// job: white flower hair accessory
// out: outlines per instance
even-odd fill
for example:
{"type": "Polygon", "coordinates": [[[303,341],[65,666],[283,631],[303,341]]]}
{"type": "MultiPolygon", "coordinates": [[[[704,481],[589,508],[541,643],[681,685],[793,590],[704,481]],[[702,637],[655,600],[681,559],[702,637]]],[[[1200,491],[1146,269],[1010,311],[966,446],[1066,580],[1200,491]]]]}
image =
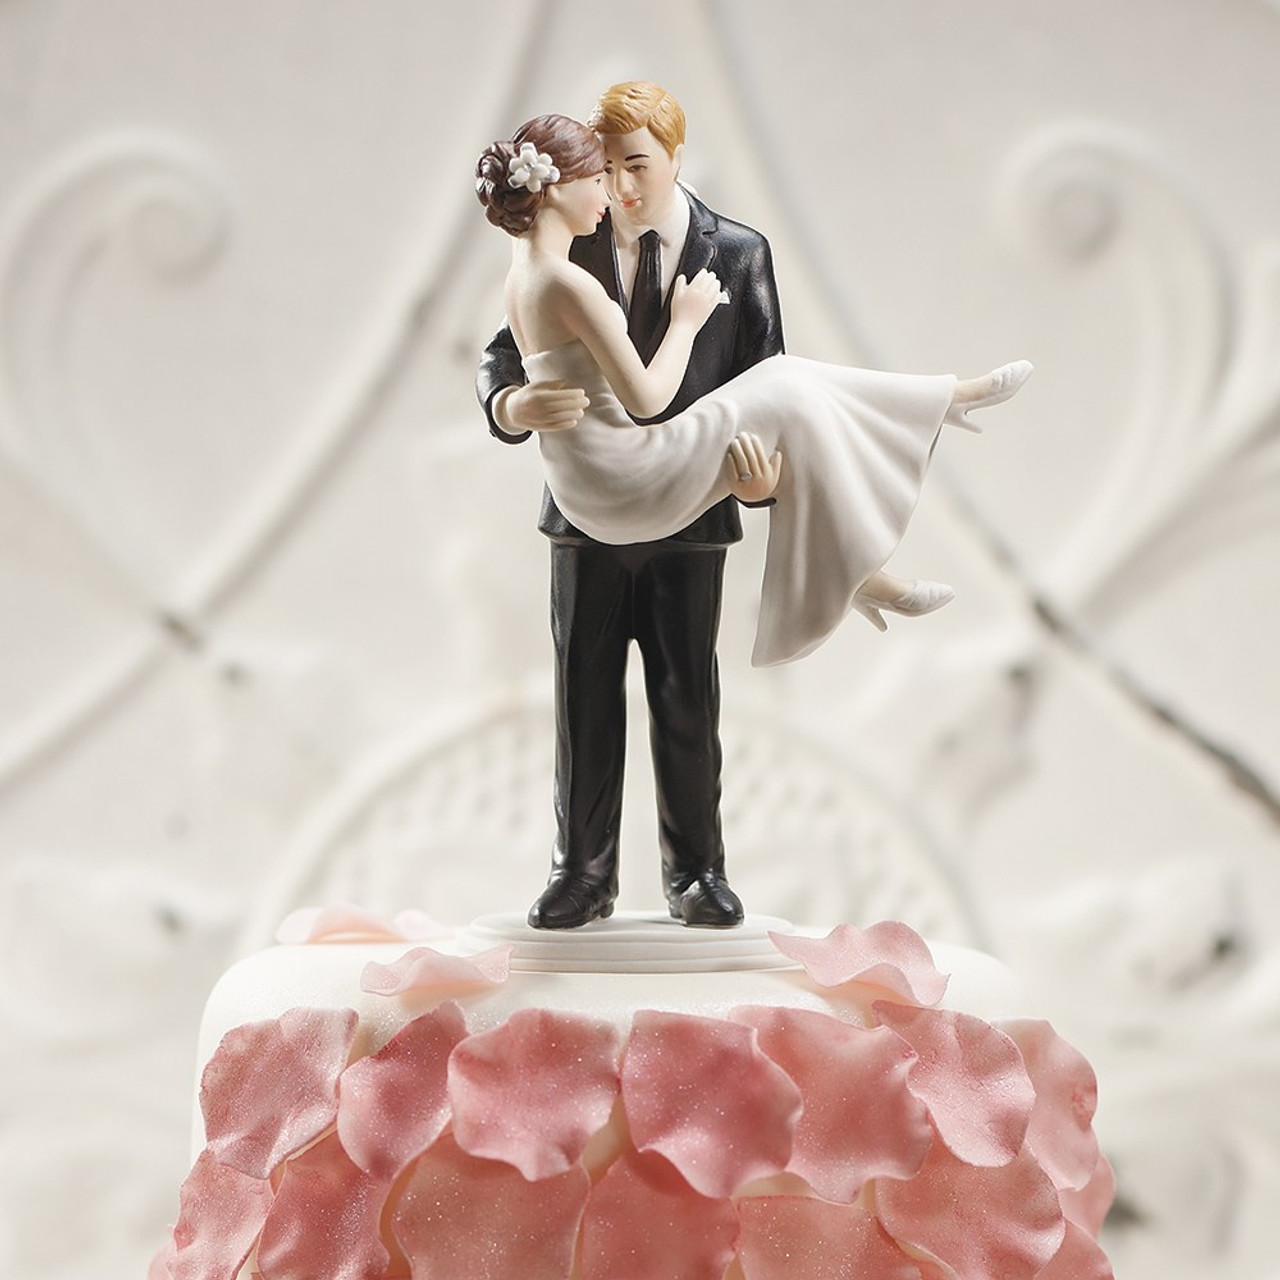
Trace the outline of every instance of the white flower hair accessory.
{"type": "Polygon", "coordinates": [[[557,183],[561,175],[549,154],[538,152],[532,143],[526,142],[521,145],[519,153],[508,161],[508,184],[513,188],[524,188],[536,195],[545,183],[557,183]]]}

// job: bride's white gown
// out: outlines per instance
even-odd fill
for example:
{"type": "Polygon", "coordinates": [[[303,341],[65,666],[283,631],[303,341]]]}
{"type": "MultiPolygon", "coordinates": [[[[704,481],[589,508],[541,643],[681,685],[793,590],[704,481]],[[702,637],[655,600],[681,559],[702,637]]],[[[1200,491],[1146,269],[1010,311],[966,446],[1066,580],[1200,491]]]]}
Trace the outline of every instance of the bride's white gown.
{"type": "Polygon", "coordinates": [[[800,658],[820,645],[849,613],[855,592],[888,558],[905,532],[955,385],[955,377],[892,374],[831,365],[787,355],[768,358],[660,425],[638,426],[629,418],[587,349],[577,340],[524,358],[529,380],[558,380],[585,389],[591,405],[574,429],[539,434],[548,485],[563,515],[596,541],[617,545],[655,541],[675,533],[729,493],[724,459],[730,442],[743,430],[758,434],[769,453],[780,447],[785,461],[770,520],[753,665],[768,666],[800,658]]]}

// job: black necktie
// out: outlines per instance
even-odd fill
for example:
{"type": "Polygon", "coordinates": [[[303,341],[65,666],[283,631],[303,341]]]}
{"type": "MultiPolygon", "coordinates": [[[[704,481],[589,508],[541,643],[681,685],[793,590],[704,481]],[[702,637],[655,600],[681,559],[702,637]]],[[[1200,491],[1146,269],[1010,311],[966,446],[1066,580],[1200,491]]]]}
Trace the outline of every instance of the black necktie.
{"type": "Polygon", "coordinates": [[[652,356],[662,314],[660,239],[657,230],[648,230],[639,238],[639,256],[637,272],[632,292],[628,321],[628,334],[646,366],[652,356]]]}

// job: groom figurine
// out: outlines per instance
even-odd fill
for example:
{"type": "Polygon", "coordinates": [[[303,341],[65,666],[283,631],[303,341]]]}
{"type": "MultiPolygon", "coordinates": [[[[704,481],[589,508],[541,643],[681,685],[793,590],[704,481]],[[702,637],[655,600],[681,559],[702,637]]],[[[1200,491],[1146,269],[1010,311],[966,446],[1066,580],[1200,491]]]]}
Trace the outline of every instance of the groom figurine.
{"type": "MultiPolygon", "coordinates": [[[[616,893],[625,743],[625,674],[629,644],[636,640],[643,660],[658,808],[663,884],[671,915],[691,926],[728,927],[742,922],[742,905],[726,880],[720,814],[719,681],[716,648],[726,547],[743,536],[734,497],[724,499],[681,531],[657,542],[614,547],[594,541],[567,521],[547,490],[538,527],[551,541],[551,618],[556,657],[556,834],[550,879],[527,917],[534,928],[572,928],[611,914],[616,893]]],[[[647,364],[668,327],[671,283],[707,267],[718,277],[728,297],[697,334],[682,387],[661,417],[670,416],[784,346],[770,247],[760,234],[711,211],[677,182],[684,152],[685,116],[676,99],[656,84],[630,81],[603,93],[588,122],[604,143],[611,209],[594,234],[575,240],[570,259],[593,274],[628,316],[628,332],[647,364]]],[[[587,403],[581,389],[526,382],[511,331],[504,326],[485,350],[477,377],[477,392],[496,438],[518,444],[534,431],[573,429],[587,403]]]]}

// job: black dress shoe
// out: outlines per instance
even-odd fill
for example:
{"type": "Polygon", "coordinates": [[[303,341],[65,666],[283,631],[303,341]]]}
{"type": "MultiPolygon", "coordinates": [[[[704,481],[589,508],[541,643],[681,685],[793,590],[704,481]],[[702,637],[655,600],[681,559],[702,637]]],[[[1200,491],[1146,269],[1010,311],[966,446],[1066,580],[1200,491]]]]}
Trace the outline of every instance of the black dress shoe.
{"type": "Polygon", "coordinates": [[[547,886],[529,911],[527,919],[531,927],[543,929],[568,929],[580,927],[595,919],[606,919],[613,913],[615,892],[610,887],[567,875],[553,875],[547,886]]]}
{"type": "Polygon", "coordinates": [[[741,924],[744,917],[741,901],[721,876],[712,871],[707,871],[687,885],[683,892],[669,897],[669,909],[672,917],[683,921],[686,926],[727,928],[741,924]]]}

